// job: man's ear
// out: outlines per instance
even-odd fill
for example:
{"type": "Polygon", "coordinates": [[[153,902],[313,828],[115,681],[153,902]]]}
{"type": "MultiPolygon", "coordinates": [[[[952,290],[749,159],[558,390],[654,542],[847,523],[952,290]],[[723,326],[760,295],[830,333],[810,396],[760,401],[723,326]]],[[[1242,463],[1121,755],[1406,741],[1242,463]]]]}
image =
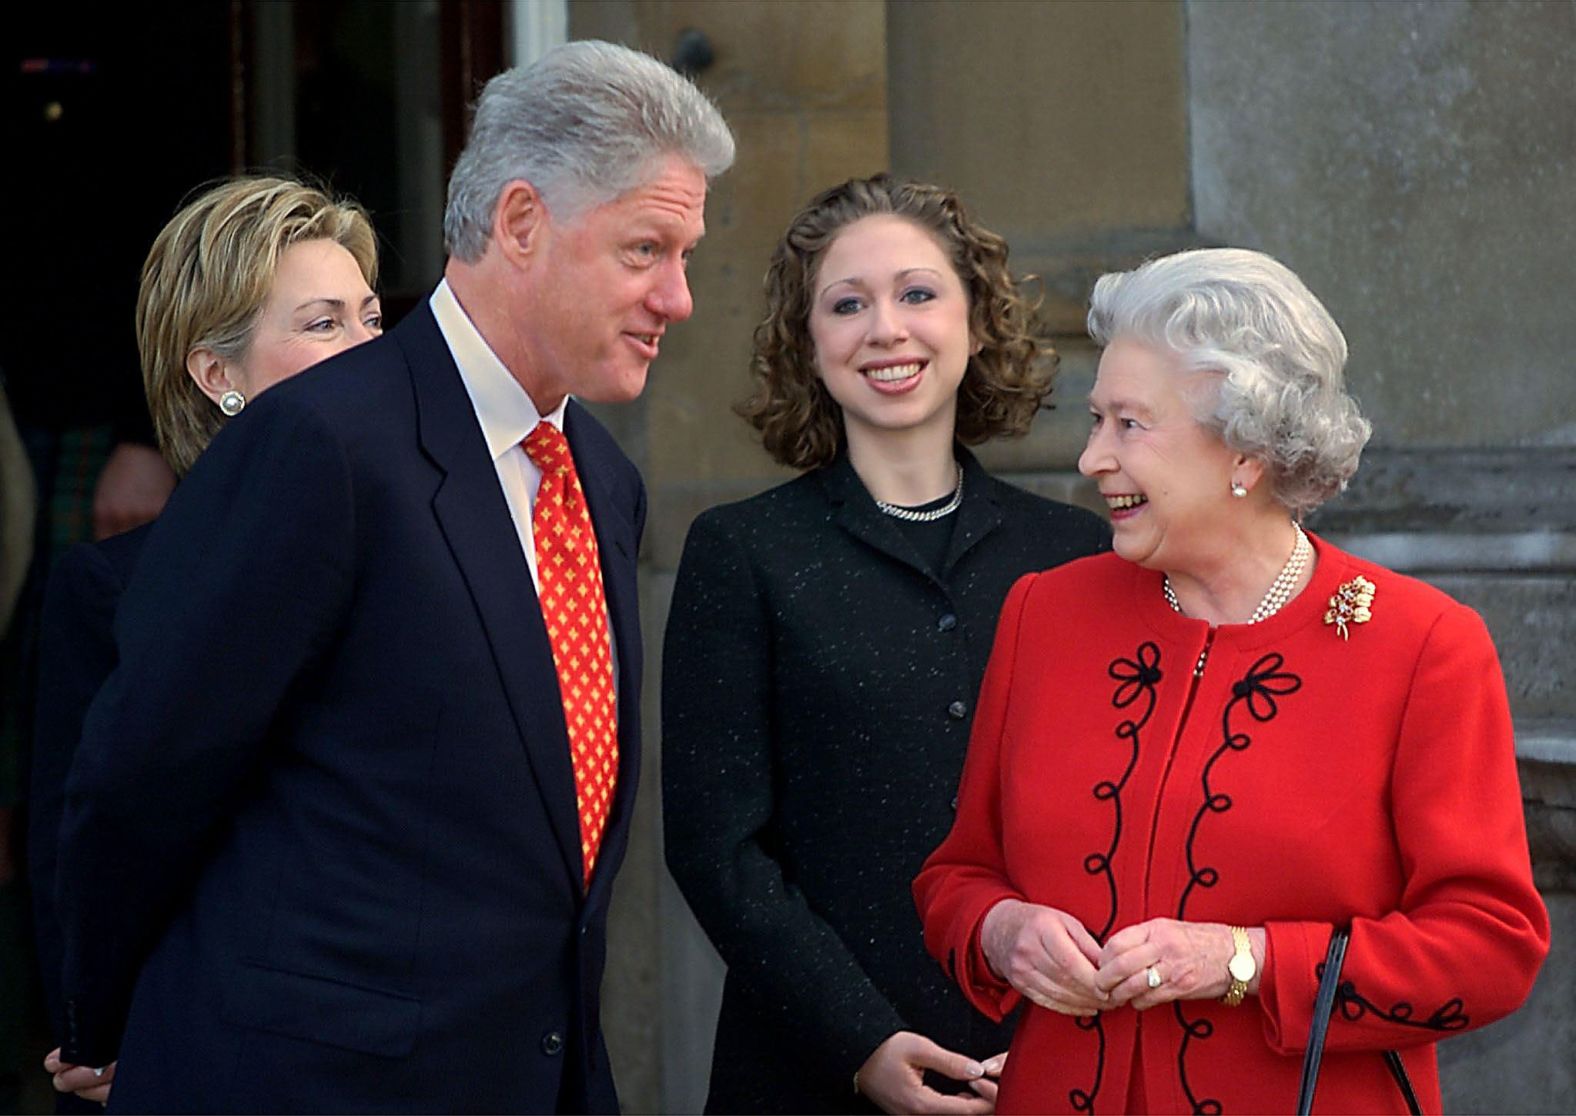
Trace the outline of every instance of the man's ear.
{"type": "Polygon", "coordinates": [[[494,212],[493,239],[506,259],[518,264],[524,262],[539,249],[541,237],[548,221],[548,215],[540,194],[530,182],[522,179],[509,181],[502,189],[494,212]]]}
{"type": "Polygon", "coordinates": [[[216,404],[224,393],[236,387],[229,370],[229,363],[211,348],[199,347],[191,350],[186,359],[187,372],[200,390],[216,404]]]}

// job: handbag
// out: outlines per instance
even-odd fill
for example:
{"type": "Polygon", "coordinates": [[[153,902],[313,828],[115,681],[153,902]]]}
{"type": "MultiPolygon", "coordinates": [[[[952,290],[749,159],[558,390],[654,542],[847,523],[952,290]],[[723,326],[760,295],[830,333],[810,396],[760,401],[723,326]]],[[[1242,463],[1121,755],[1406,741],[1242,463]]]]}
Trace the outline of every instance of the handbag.
{"type": "MultiPolygon", "coordinates": [[[[1327,1032],[1333,1013],[1349,936],[1347,929],[1337,928],[1332,934],[1315,1001],[1308,1043],[1305,1053],[1299,1086],[1296,1113],[1300,1116],[1310,1116],[1327,1032]]],[[[1411,1114],[1421,1116],[1421,1109],[1404,1065],[1396,1051],[1384,1050],[1383,1056],[1411,1114]]]]}

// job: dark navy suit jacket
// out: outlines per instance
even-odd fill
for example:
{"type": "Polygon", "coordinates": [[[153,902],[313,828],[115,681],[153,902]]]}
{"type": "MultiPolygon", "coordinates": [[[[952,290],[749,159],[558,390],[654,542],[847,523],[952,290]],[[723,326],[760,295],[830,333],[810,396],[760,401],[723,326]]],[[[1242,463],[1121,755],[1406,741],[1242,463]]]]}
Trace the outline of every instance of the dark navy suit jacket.
{"type": "MultiPolygon", "coordinates": [[[[84,717],[93,698],[117,662],[112,626],[120,598],[151,528],[145,525],[97,542],[82,542],[68,549],[51,572],[41,619],[38,652],[38,683],[29,809],[28,852],[36,952],[54,1043],[64,1042],[64,1010],[61,994],[62,937],[54,899],[59,832],[66,778],[81,735],[84,717]]],[[[101,1113],[103,1107],[70,1094],[57,1094],[55,1111],[60,1114],[101,1113]]]]}
{"type": "Polygon", "coordinates": [[[614,807],[590,890],[584,891],[572,771],[553,659],[526,563],[468,395],[426,305],[389,334],[272,389],[222,430],[156,522],[115,620],[119,664],[91,706],[67,788],[57,895],[65,938],[66,1060],[98,1065],[119,1055],[112,1111],[618,1111],[597,1015],[612,878],[624,854],[638,771],[638,695],[642,664],[634,568],[646,501],[637,471],[587,411],[571,403],[565,425],[597,531],[618,661],[621,765],[614,807]]]}
{"type": "Polygon", "coordinates": [[[98,542],[82,542],[68,549],[50,574],[42,615],[38,653],[38,684],[30,791],[28,849],[37,948],[46,1003],[57,1042],[64,1033],[60,987],[61,935],[54,899],[59,830],[66,778],[80,738],[85,714],[95,694],[116,665],[113,624],[118,603],[152,527],[143,526],[98,542]]]}

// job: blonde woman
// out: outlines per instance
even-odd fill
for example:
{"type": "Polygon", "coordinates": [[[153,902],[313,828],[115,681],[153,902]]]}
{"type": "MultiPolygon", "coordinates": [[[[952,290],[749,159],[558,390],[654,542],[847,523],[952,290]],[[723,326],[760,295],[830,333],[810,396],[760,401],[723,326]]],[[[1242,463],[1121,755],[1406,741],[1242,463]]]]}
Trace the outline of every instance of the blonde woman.
{"type": "MultiPolygon", "coordinates": [[[[375,233],[359,205],[290,179],[252,176],[222,183],[186,204],[158,235],[144,266],[138,299],[137,334],[146,394],[161,452],[177,476],[184,476],[226,421],[260,393],[328,357],[381,333],[375,233]]],[[[67,551],[51,578],[43,612],[32,795],[30,854],[38,948],[47,1003],[57,1038],[61,1032],[61,933],[54,905],[57,846],[63,788],[90,701],[117,661],[112,625],[120,596],[154,524],[67,551]]],[[[59,1090],[103,1101],[114,1075],[61,1064],[55,1052],[46,1062],[59,1090]]]]}

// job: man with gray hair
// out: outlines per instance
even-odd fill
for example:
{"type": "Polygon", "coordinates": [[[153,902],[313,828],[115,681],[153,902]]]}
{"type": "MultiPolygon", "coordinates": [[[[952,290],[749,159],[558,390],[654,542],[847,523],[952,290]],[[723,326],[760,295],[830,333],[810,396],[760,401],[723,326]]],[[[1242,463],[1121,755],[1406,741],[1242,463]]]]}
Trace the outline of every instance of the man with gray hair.
{"type": "Polygon", "coordinates": [[[577,400],[625,401],[639,394],[667,327],[692,313],[684,265],[701,237],[707,181],[732,163],[734,142],[717,109],[687,81],[654,59],[607,43],[573,42],[488,83],[452,180],[444,225],[450,260],[433,297],[388,334],[272,389],[226,426],[174,495],[123,598],[117,624],[121,662],[90,710],[68,790],[61,859],[69,1027],[60,1086],[113,1079],[110,1108],[123,1111],[618,1111],[598,1018],[611,881],[625,850],[637,776],[641,649],[634,567],[646,504],[639,473],[577,400]]]}

